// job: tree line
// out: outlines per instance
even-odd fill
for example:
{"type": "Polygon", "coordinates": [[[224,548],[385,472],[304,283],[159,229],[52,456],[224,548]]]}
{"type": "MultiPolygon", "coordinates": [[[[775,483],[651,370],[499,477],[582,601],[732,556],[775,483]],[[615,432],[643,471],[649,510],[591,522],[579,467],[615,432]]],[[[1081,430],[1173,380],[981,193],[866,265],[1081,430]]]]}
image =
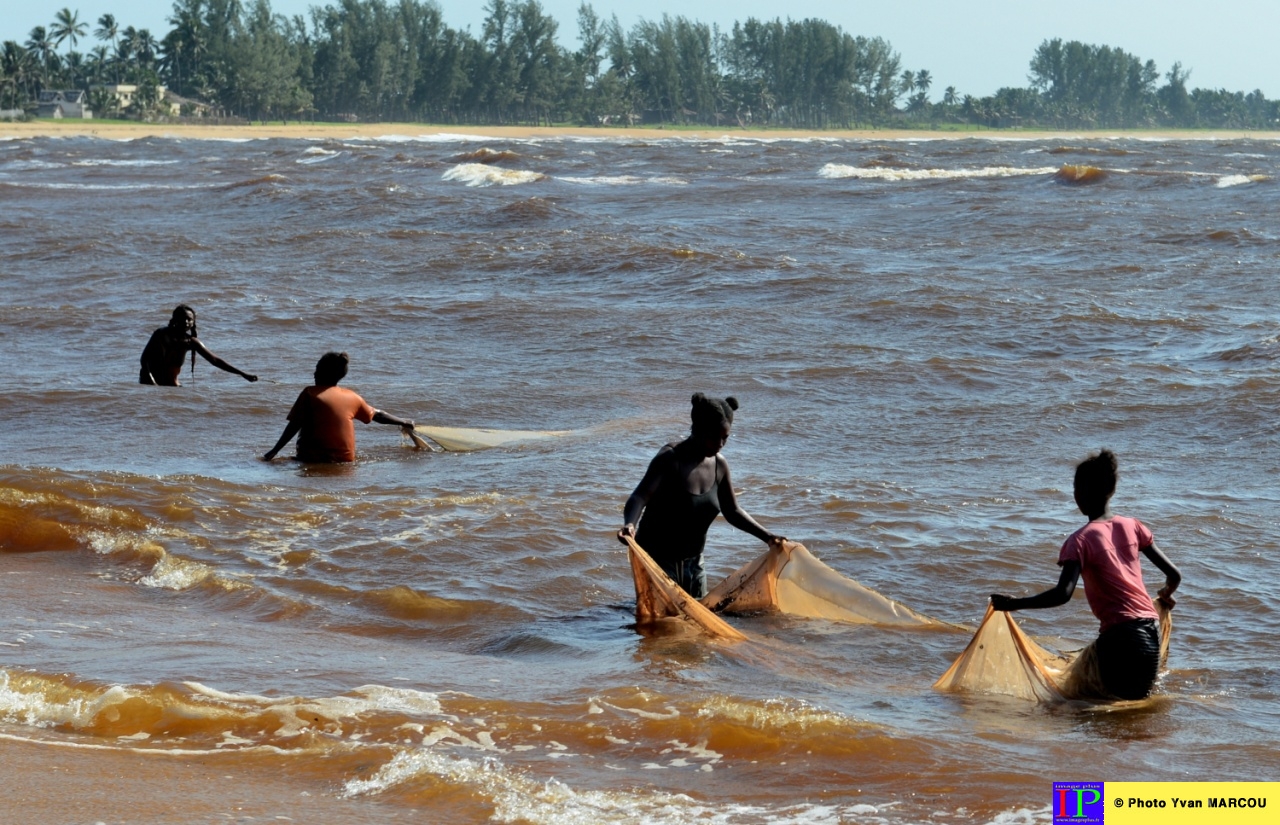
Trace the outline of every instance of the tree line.
{"type": "Polygon", "coordinates": [[[600,16],[586,1],[578,7],[576,51],[559,44],[559,25],[536,0],[488,0],[479,35],[449,27],[434,0],[339,0],[290,18],[273,13],[268,0],[175,0],[163,38],[103,15],[94,27],[65,7],[48,27],[35,27],[23,43],[8,39],[0,50],[0,109],[30,108],[42,89],[91,89],[89,102],[97,117],[158,117],[161,86],[216,113],[251,118],[424,122],[456,124],[663,124],[769,126],[812,129],[961,124],[991,127],[1109,128],[1200,127],[1275,129],[1280,123],[1280,103],[1261,94],[1187,88],[1189,74],[1178,63],[1162,76],[1154,63],[1116,48],[1053,39],[1040,44],[1029,63],[1028,87],[1006,87],[987,97],[962,96],[950,85],[936,103],[928,95],[935,82],[929,70],[906,70],[898,53],[881,37],[854,36],[823,20],[745,20],[726,30],[681,16],[639,21],[629,28],[600,16]],[[122,82],[139,88],[127,112],[102,86],[122,82]],[[91,32],[98,43],[83,53],[75,49],[91,32]]]}

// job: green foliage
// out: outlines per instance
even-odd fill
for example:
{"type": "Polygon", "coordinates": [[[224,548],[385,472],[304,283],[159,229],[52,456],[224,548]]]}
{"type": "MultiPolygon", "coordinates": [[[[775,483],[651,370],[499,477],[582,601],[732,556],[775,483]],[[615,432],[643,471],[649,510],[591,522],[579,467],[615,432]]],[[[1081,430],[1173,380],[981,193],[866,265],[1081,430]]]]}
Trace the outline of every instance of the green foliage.
{"type": "MultiPolygon", "coordinates": [[[[333,0],[291,20],[273,13],[268,0],[174,0],[167,33],[160,40],[105,13],[91,32],[100,43],[83,54],[74,49],[90,28],[70,7],[59,10],[48,27],[34,27],[23,44],[7,40],[0,55],[0,106],[13,109],[33,101],[41,90],[128,82],[157,91],[143,93],[131,116],[152,117],[163,113],[158,86],[210,105],[215,113],[258,119],[319,118],[457,123],[743,125],[821,129],[872,126],[1095,128],[1189,127],[1278,128],[1280,104],[1255,93],[1187,88],[1188,75],[1177,62],[1162,79],[1154,63],[1114,47],[1053,39],[1039,45],[1029,63],[1028,88],[1007,87],[979,99],[947,86],[939,102],[929,99],[935,79],[927,69],[904,70],[899,55],[881,38],[852,35],[823,20],[746,19],[727,32],[682,16],[638,21],[628,32],[615,17],[604,21],[586,1],[578,7],[576,52],[558,44],[559,25],[536,0],[488,0],[479,36],[447,26],[436,0],[333,0]]],[[[95,110],[110,115],[111,101],[98,97],[95,110]]]]}

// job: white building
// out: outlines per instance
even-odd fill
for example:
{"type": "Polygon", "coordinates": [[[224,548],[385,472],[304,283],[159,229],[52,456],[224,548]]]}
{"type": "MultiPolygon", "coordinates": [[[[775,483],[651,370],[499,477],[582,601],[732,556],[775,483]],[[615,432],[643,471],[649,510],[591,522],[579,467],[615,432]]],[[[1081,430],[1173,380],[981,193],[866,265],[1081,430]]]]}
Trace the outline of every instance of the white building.
{"type": "Polygon", "coordinates": [[[88,106],[86,91],[78,90],[46,90],[39,92],[37,116],[43,118],[77,118],[92,119],[92,113],[88,106]]]}

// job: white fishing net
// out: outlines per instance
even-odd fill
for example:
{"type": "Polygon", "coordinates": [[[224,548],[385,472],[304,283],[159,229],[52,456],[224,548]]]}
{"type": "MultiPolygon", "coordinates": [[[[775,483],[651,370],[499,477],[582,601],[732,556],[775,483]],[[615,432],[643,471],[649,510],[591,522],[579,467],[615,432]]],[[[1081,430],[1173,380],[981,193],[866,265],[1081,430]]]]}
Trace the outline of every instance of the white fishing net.
{"type": "Polygon", "coordinates": [[[446,451],[471,451],[485,449],[517,443],[559,437],[568,434],[572,431],[528,430],[506,430],[483,428],[446,427],[419,425],[414,428],[414,432],[437,444],[446,451]]]}

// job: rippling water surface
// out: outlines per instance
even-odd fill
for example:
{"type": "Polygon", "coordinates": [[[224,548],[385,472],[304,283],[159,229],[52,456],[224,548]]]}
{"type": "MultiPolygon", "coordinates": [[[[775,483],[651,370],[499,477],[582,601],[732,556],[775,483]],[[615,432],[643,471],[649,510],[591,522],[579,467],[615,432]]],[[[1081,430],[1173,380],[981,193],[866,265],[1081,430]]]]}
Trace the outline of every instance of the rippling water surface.
{"type": "MultiPolygon", "coordinates": [[[[0,141],[0,341],[6,355],[0,407],[0,756],[10,788],[0,809],[62,821],[182,822],[284,816],[307,822],[770,823],[1047,822],[1051,780],[1274,780],[1280,626],[1269,562],[1277,554],[1280,351],[1276,314],[1278,145],[1267,141],[498,140],[442,135],[415,140],[227,141],[48,139],[0,141]],[[1082,521],[1070,498],[1071,465],[1089,450],[1109,445],[1123,462],[1115,509],[1144,519],[1184,574],[1170,665],[1157,700],[1140,711],[1083,710],[935,693],[930,686],[969,640],[965,630],[902,630],[765,616],[732,619],[754,641],[719,645],[691,635],[636,632],[629,567],[615,539],[623,501],[660,445],[683,436],[691,392],[736,395],[743,404],[726,450],[741,503],[771,529],[802,542],[837,570],[932,617],[973,627],[990,592],[1034,593],[1055,581],[1057,546],[1082,521]],[[361,427],[355,466],[310,468],[260,460],[322,352],[351,353],[349,384],[376,406],[427,424],[573,431],[562,438],[476,453],[414,453],[391,427],[361,427]],[[222,358],[264,379],[254,385],[200,362],[177,389],[135,385],[140,348],[179,301],[197,308],[201,339],[222,358]]],[[[1066,649],[1091,639],[1096,626],[1082,599],[1023,619],[1026,630],[1066,649]]],[[[712,580],[764,549],[719,521],[706,553],[712,580]]]]}

